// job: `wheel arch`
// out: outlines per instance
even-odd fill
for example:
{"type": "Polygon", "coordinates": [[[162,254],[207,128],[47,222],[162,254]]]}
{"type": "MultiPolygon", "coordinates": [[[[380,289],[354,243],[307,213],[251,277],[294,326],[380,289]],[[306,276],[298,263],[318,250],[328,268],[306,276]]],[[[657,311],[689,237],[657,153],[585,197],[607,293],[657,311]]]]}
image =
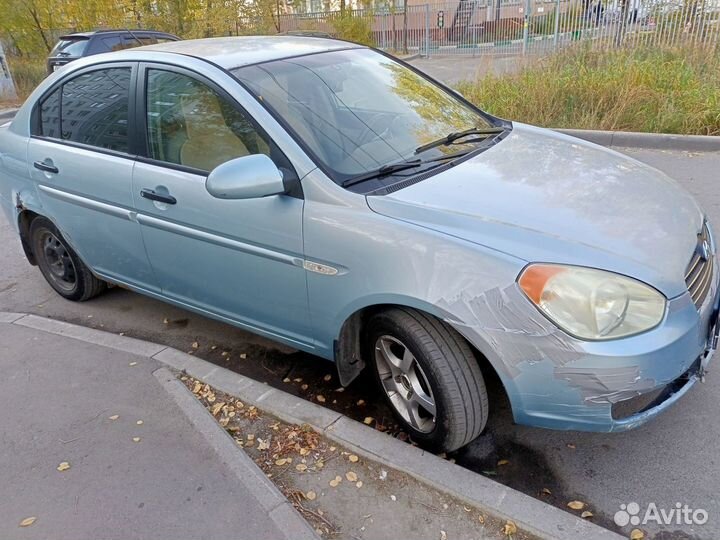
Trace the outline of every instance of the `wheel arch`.
{"type": "Polygon", "coordinates": [[[344,386],[349,385],[360,373],[366,366],[363,356],[363,344],[365,340],[368,321],[375,315],[380,312],[396,308],[412,309],[434,317],[447,324],[460,334],[470,347],[483,373],[492,373],[500,382],[506,394],[507,388],[501,370],[496,367],[490,359],[491,355],[483,351],[489,344],[484,344],[480,346],[467,338],[464,332],[450,321],[453,317],[436,306],[427,302],[417,300],[395,299],[391,301],[369,303],[357,308],[344,319],[333,345],[334,357],[340,382],[344,386]]]}

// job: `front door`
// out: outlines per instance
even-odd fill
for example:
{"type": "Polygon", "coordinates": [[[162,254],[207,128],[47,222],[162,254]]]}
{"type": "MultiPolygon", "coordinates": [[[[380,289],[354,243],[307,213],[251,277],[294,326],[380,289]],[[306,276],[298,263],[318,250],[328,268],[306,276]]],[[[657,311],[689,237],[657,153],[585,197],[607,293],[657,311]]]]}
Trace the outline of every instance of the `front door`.
{"type": "Polygon", "coordinates": [[[247,154],[265,153],[287,174],[293,174],[288,160],[242,108],[219,87],[191,72],[166,66],[143,65],[139,86],[146,92],[139,106],[146,120],[147,158],[138,160],[132,177],[135,201],[149,259],[167,298],[286,342],[310,347],[311,342],[306,283],[302,254],[302,223],[303,201],[301,197],[281,195],[245,200],[223,200],[212,197],[204,187],[207,173],[221,163],[247,154]]]}
{"type": "Polygon", "coordinates": [[[32,135],[28,148],[30,175],[38,185],[38,191],[43,207],[84,262],[102,277],[146,290],[159,292],[145,252],[139,224],[134,220],[132,174],[135,158],[130,132],[134,109],[131,98],[137,64],[131,63],[113,63],[106,66],[94,66],[63,79],[43,97],[34,113],[32,135]]]}

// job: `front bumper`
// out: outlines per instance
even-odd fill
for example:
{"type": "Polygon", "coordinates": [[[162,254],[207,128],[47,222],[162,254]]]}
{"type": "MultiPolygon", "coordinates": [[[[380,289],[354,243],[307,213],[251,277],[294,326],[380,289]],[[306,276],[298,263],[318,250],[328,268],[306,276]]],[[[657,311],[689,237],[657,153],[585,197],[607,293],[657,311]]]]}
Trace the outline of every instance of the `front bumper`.
{"type": "Polygon", "coordinates": [[[495,331],[467,326],[458,329],[472,341],[490,343],[488,358],[495,367],[503,382],[517,423],[554,429],[606,432],[623,431],[635,428],[657,416],[684,396],[704,375],[718,345],[719,272],[715,270],[711,293],[698,311],[688,294],[669,300],[666,318],[657,328],[636,336],[611,341],[587,342],[575,339],[559,331],[540,315],[540,320],[533,314],[538,312],[510,288],[501,293],[508,305],[499,307],[516,312],[512,322],[519,324],[521,314],[529,320],[523,328],[511,328],[506,317],[495,331]]]}

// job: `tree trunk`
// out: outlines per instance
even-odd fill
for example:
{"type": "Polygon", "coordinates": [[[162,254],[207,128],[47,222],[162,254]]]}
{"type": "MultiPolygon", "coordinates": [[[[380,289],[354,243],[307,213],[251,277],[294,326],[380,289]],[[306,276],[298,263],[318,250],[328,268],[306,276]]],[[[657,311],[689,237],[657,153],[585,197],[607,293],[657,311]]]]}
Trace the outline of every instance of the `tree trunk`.
{"type": "Polygon", "coordinates": [[[407,55],[408,53],[408,21],[407,14],[408,4],[408,0],[403,0],[403,53],[407,55]]]}

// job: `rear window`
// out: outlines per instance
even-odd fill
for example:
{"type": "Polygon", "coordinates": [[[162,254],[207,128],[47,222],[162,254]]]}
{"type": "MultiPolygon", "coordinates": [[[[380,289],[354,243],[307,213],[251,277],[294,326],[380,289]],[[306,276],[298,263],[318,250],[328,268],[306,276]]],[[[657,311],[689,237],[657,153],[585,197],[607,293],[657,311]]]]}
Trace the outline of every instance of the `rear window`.
{"type": "Polygon", "coordinates": [[[64,38],[59,41],[53,49],[50,56],[69,56],[73,57],[82,56],[88,43],[88,38],[72,37],[74,38],[64,38]]]}

